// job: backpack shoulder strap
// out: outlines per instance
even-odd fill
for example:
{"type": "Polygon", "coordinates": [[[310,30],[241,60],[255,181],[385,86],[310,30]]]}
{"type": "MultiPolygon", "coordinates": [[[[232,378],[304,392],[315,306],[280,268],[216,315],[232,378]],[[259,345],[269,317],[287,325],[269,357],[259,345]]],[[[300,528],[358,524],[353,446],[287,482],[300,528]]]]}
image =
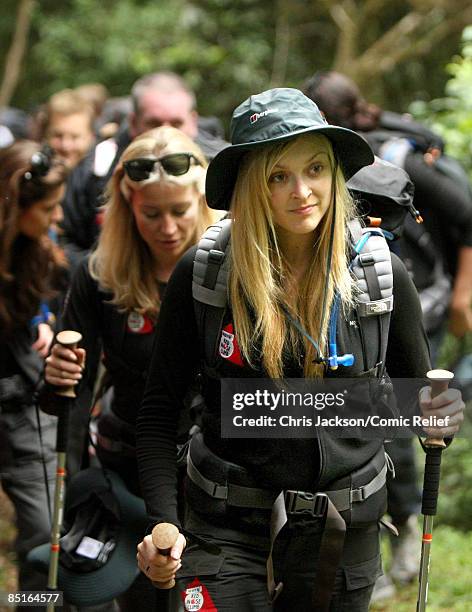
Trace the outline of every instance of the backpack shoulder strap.
{"type": "Polygon", "coordinates": [[[362,337],[366,370],[375,370],[378,377],[383,374],[385,367],[385,359],[388,342],[388,336],[391,313],[393,309],[393,275],[390,250],[386,240],[381,230],[376,228],[363,228],[357,218],[349,223],[349,228],[354,254],[350,267],[356,281],[357,294],[356,299],[356,309],[362,337]]]}
{"type": "MultiPolygon", "coordinates": [[[[378,376],[384,372],[390,317],[393,306],[393,276],[390,251],[381,230],[373,228],[363,228],[356,218],[349,226],[354,253],[351,267],[357,286],[356,307],[363,339],[367,369],[375,369],[378,376]]],[[[231,219],[224,219],[209,227],[199,242],[194,260],[192,290],[198,332],[204,351],[204,362],[206,373],[215,377],[216,358],[218,351],[218,343],[227,306],[229,257],[227,257],[231,231],[231,219]]]]}
{"type": "Polygon", "coordinates": [[[223,219],[208,228],[202,237],[198,245],[194,260],[192,290],[194,301],[194,306],[199,336],[204,352],[203,358],[206,372],[211,375],[215,373],[214,369],[216,365],[217,347],[227,306],[229,257],[227,255],[231,232],[231,219],[223,219]]]}

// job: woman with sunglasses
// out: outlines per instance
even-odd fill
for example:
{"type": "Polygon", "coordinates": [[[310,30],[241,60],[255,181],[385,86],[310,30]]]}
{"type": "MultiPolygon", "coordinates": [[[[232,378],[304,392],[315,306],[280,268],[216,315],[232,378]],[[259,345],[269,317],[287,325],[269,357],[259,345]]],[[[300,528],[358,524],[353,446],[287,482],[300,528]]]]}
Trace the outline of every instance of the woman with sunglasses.
{"type": "MultiPolygon", "coordinates": [[[[204,196],[206,161],[198,146],[178,129],[162,127],[147,132],[135,139],[123,153],[110,182],[101,231],[97,246],[90,258],[82,263],[74,278],[67,298],[63,319],[63,328],[74,329],[82,334],[81,348],[73,351],[56,344],[47,360],[45,381],[56,387],[78,385],[78,406],[73,415],[75,438],[79,443],[79,456],[85,446],[85,435],[78,435],[77,431],[85,432],[100,353],[104,354],[106,393],[102,400],[102,411],[98,419],[96,452],[101,463],[119,473],[132,493],[140,495],[135,449],[135,427],[136,413],[142,396],[162,298],[171,273],[182,254],[198,240],[215,215],[207,206],[204,196]],[[85,367],[80,366],[86,355],[85,367]]],[[[155,589],[138,583],[136,588],[129,591],[120,603],[128,609],[137,609],[139,600],[146,606],[155,589]]],[[[72,470],[79,468],[78,456],[72,470]]],[[[44,397],[44,404],[55,399],[44,397]]]]}
{"type": "Polygon", "coordinates": [[[48,541],[50,532],[48,483],[54,483],[55,467],[55,418],[39,413],[35,408],[35,392],[40,381],[46,355],[53,337],[48,302],[57,292],[65,265],[64,257],[48,236],[51,226],[62,219],[61,205],[66,177],[66,167],[56,159],[50,149],[41,150],[36,142],[18,141],[0,152],[0,439],[0,468],[2,488],[14,504],[18,531],[16,545],[19,567],[19,590],[40,590],[46,587],[46,579],[27,566],[25,558],[30,548],[48,541]]]}
{"type": "MultiPolygon", "coordinates": [[[[350,268],[348,221],[354,217],[354,205],[344,182],[375,159],[367,143],[352,131],[327,124],[315,104],[298,90],[273,89],[250,97],[234,111],[231,127],[232,143],[210,162],[205,191],[210,206],[232,211],[231,236],[227,250],[202,243],[183,257],[172,276],[163,303],[146,389],[137,424],[137,445],[141,484],[148,509],[155,522],[178,525],[175,434],[185,395],[196,371],[202,370],[203,408],[200,431],[190,439],[185,492],[186,521],[168,557],[159,552],[149,534],[138,547],[138,565],[155,584],[167,589],[175,578],[186,610],[206,609],[232,611],[366,611],[375,579],[380,573],[378,523],[384,510],[386,462],[381,438],[330,438],[327,432],[320,438],[302,436],[303,424],[292,434],[258,435],[257,427],[277,419],[277,410],[266,403],[257,413],[254,407],[267,390],[283,397],[287,378],[302,379],[299,384],[332,383],[340,377],[374,381],[381,364],[365,372],[363,343],[354,308],[359,291],[350,268]],[[209,290],[196,263],[221,258],[223,251],[225,259],[216,278],[227,286],[227,299],[215,344],[211,343],[212,306],[204,310],[208,325],[194,302],[209,290]],[[228,427],[236,414],[248,417],[246,430],[228,427]],[[331,321],[337,323],[337,334],[331,335],[331,321]],[[227,270],[227,283],[223,283],[223,270],[227,270]]],[[[417,294],[402,263],[392,255],[394,297],[386,364],[390,376],[420,378],[429,368],[428,352],[417,294]]],[[[456,391],[436,397],[434,409],[424,390],[420,410],[450,416],[450,427],[435,429],[436,436],[453,435],[462,420],[463,402],[456,391]]]]}

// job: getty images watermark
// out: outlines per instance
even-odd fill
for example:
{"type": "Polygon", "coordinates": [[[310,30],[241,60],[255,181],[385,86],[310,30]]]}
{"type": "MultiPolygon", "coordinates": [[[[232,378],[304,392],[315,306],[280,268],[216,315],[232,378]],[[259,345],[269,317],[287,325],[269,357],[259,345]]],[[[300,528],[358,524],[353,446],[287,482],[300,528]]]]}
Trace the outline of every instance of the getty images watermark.
{"type": "Polygon", "coordinates": [[[264,379],[223,379],[221,383],[222,409],[221,434],[227,438],[315,438],[325,431],[336,437],[386,438],[424,435],[423,428],[449,426],[449,417],[440,418],[433,416],[421,416],[417,399],[419,390],[427,384],[423,379],[396,379],[392,381],[380,381],[376,379],[324,379],[320,381],[308,381],[304,379],[287,379],[283,381],[275,381],[264,379]]]}

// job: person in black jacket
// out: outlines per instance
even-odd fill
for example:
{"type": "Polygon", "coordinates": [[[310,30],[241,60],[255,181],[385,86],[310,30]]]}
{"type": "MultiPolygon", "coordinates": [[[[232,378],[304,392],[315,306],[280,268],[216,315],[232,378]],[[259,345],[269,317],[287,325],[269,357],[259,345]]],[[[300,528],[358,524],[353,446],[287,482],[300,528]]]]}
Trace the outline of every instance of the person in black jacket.
{"type": "Polygon", "coordinates": [[[207,159],[211,159],[226,143],[199,125],[195,96],[179,75],[169,72],[158,72],[141,77],[133,86],[131,92],[133,109],[128,119],[115,136],[98,143],[72,173],[68,182],[64,204],[64,226],[67,253],[74,268],[93,246],[99,234],[101,219],[99,208],[103,202],[104,190],[123,151],[135,137],[152,128],[167,125],[181,130],[199,145],[207,159]]]}
{"type": "MultiPolygon", "coordinates": [[[[62,318],[62,327],[80,332],[83,337],[79,349],[72,351],[55,344],[47,361],[45,376],[48,383],[56,387],[80,384],[77,393],[78,399],[72,417],[75,444],[69,450],[69,472],[79,469],[80,458],[87,445],[86,434],[93,390],[101,351],[106,372],[106,395],[101,399],[102,411],[97,420],[97,456],[102,465],[119,473],[129,490],[139,497],[140,492],[135,449],[135,426],[137,407],[143,395],[147,369],[157,328],[156,322],[168,279],[181,256],[198,238],[216,215],[207,207],[204,196],[204,182],[207,162],[199,147],[181,131],[171,127],[161,127],[143,133],[125,149],[116,167],[111,181],[102,229],[96,249],[80,265],[73,279],[62,318]],[[78,365],[86,355],[85,369],[78,365]]],[[[139,581],[120,600],[121,609],[132,610],[152,604],[154,589],[145,582],[139,581]]],[[[40,402],[50,411],[54,396],[45,392],[40,402]]]]}
{"type": "MultiPolygon", "coordinates": [[[[409,117],[381,109],[365,100],[354,81],[345,75],[332,71],[315,73],[304,85],[305,92],[321,109],[328,121],[357,131],[367,139],[378,156],[405,169],[410,176],[414,186],[414,207],[419,211],[424,221],[420,226],[409,215],[404,222],[402,238],[395,243],[395,249],[409,270],[420,297],[424,324],[430,344],[431,358],[434,365],[448,323],[451,332],[459,338],[472,329],[472,191],[458,164],[444,154],[444,143],[441,138],[409,117]]],[[[388,511],[401,536],[392,540],[393,554],[390,575],[399,583],[414,581],[418,573],[420,557],[417,515],[420,509],[420,493],[415,463],[415,453],[411,440],[394,440],[389,450],[396,467],[396,479],[388,479],[389,503],[388,511]]],[[[376,589],[375,598],[394,594],[394,587],[388,577],[383,577],[376,589]]]]}
{"type": "Polygon", "coordinates": [[[45,590],[47,580],[27,566],[26,554],[32,547],[49,541],[50,523],[48,487],[55,481],[55,418],[41,414],[35,408],[35,394],[53,335],[47,302],[53,296],[63,269],[64,260],[48,236],[49,227],[62,219],[61,204],[66,176],[65,166],[48,150],[42,150],[36,142],[20,140],[0,152],[0,452],[0,471],[2,488],[14,504],[18,531],[16,545],[19,568],[19,590],[45,590]]]}
{"type": "Polygon", "coordinates": [[[386,111],[366,101],[354,82],[346,76],[333,71],[317,73],[306,82],[304,88],[307,96],[317,103],[329,122],[358,131],[366,138],[378,156],[405,169],[410,176],[415,186],[414,204],[423,217],[425,230],[418,236],[412,235],[408,242],[409,228],[405,228],[406,235],[400,255],[408,262],[416,286],[420,292],[430,289],[432,273],[424,267],[435,267],[428,262],[435,257],[439,263],[440,275],[453,278],[453,292],[440,295],[433,302],[424,297],[425,325],[435,353],[440,340],[443,336],[445,324],[449,318],[449,329],[455,336],[460,337],[472,330],[472,276],[470,272],[472,264],[472,191],[463,171],[455,162],[443,154],[444,144],[441,138],[409,117],[386,111]],[[429,248],[414,250],[409,243],[417,240],[430,244],[429,248]]]}
{"type": "MultiPolygon", "coordinates": [[[[222,428],[233,413],[222,384],[241,391],[251,378],[256,386],[280,391],[283,381],[272,385],[272,380],[301,378],[308,382],[375,376],[376,367],[366,371],[360,330],[355,318],[355,287],[349,268],[347,221],[355,215],[344,181],[375,159],[366,141],[352,131],[325,123],[316,105],[299,91],[282,87],[251,96],[234,110],[231,127],[232,145],[214,158],[207,173],[206,194],[210,207],[230,209],[232,217],[230,247],[225,251],[228,258],[227,301],[211,364],[205,357],[210,324],[200,329],[191,288],[195,291],[194,260],[201,266],[203,255],[193,249],[184,256],[172,276],[163,303],[144,398],[137,420],[137,451],[142,489],[152,520],[177,525],[181,531],[168,557],[160,553],[149,534],[138,547],[138,566],[155,583],[166,589],[175,577],[186,609],[268,610],[367,610],[373,585],[380,572],[378,525],[384,506],[385,482],[360,504],[367,514],[359,524],[353,514],[342,517],[334,502],[321,492],[338,487],[340,477],[349,481],[360,468],[383,458],[383,440],[362,437],[337,439],[318,429],[318,441],[297,435],[287,437],[225,436],[222,428]],[[196,373],[201,372],[204,403],[200,432],[192,437],[187,458],[186,519],[180,524],[177,502],[175,436],[185,394],[196,373]],[[327,342],[329,313],[336,312],[337,334],[327,342]],[[337,344],[344,366],[337,369],[331,360],[332,344],[337,344]]],[[[428,351],[416,292],[399,258],[392,257],[394,302],[386,360],[389,376],[422,377],[429,367],[428,351]]],[[[423,413],[436,414],[440,405],[451,416],[450,428],[435,430],[441,436],[455,433],[462,419],[463,404],[457,391],[444,394],[432,405],[426,388],[420,402],[423,413]]],[[[207,277],[220,252],[217,244],[208,251],[207,277]]],[[[205,316],[210,322],[212,310],[210,306],[205,316]]]]}

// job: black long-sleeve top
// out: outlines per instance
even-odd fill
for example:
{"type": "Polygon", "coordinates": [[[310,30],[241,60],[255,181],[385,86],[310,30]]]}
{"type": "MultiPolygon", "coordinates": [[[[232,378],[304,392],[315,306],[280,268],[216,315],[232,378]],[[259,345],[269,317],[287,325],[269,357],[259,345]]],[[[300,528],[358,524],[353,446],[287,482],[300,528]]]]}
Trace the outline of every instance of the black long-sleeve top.
{"type": "MultiPolygon", "coordinates": [[[[200,368],[200,350],[192,296],[192,272],[195,249],[191,249],[181,260],[170,280],[161,309],[157,333],[143,401],[137,420],[137,448],[141,487],[151,518],[157,522],[164,520],[178,525],[176,493],[176,431],[185,393],[200,368]]],[[[247,468],[263,488],[286,489],[312,490],[318,474],[320,462],[316,441],[297,439],[222,439],[220,433],[219,381],[210,382],[202,389],[206,406],[203,418],[202,427],[206,444],[215,453],[222,458],[247,468]]],[[[386,363],[390,377],[421,378],[429,368],[429,354],[426,337],[421,322],[421,312],[416,291],[402,262],[393,254],[394,290],[395,305],[391,320],[386,363]]],[[[352,367],[343,371],[348,378],[363,372],[362,348],[358,330],[353,326],[339,321],[337,340],[340,354],[347,351],[360,356],[352,367]]],[[[222,359],[221,372],[223,377],[238,378],[267,377],[260,365],[254,369],[222,359]]],[[[287,364],[284,374],[291,377],[302,377],[303,373],[297,364],[287,364]]],[[[231,321],[231,314],[228,310],[223,325],[231,321]]]]}
{"type": "MultiPolygon", "coordinates": [[[[143,394],[147,368],[151,354],[155,335],[155,325],[147,318],[136,320],[134,313],[120,312],[117,307],[110,303],[113,294],[101,289],[88,271],[88,257],[80,265],[75,275],[69,292],[67,296],[62,321],[62,328],[75,330],[83,334],[80,346],[86,349],[87,353],[85,372],[78,389],[79,394],[86,390],[90,393],[94,385],[97,364],[102,350],[104,354],[104,361],[114,389],[114,399],[113,408],[118,417],[133,425],[136,417],[136,401],[140,401],[143,394]]],[[[162,295],[165,290],[165,283],[159,283],[159,289],[162,295]]]]}
{"type": "MultiPolygon", "coordinates": [[[[143,396],[147,369],[151,355],[155,336],[155,326],[148,318],[143,321],[136,319],[135,313],[121,312],[110,302],[112,294],[101,289],[88,270],[88,257],[79,264],[66,297],[63,316],[61,322],[61,328],[74,330],[80,332],[82,337],[79,347],[86,349],[86,359],[83,377],[76,390],[77,396],[71,418],[71,437],[68,458],[69,463],[68,470],[72,473],[79,468],[86,443],[89,418],[97,369],[102,352],[110,384],[114,389],[112,407],[114,414],[133,428],[135,423],[137,408],[143,396]]],[[[53,413],[57,410],[60,400],[51,386],[46,385],[40,397],[40,405],[43,410],[53,413]]],[[[162,295],[165,290],[165,283],[159,283],[159,290],[162,295]]]]}

